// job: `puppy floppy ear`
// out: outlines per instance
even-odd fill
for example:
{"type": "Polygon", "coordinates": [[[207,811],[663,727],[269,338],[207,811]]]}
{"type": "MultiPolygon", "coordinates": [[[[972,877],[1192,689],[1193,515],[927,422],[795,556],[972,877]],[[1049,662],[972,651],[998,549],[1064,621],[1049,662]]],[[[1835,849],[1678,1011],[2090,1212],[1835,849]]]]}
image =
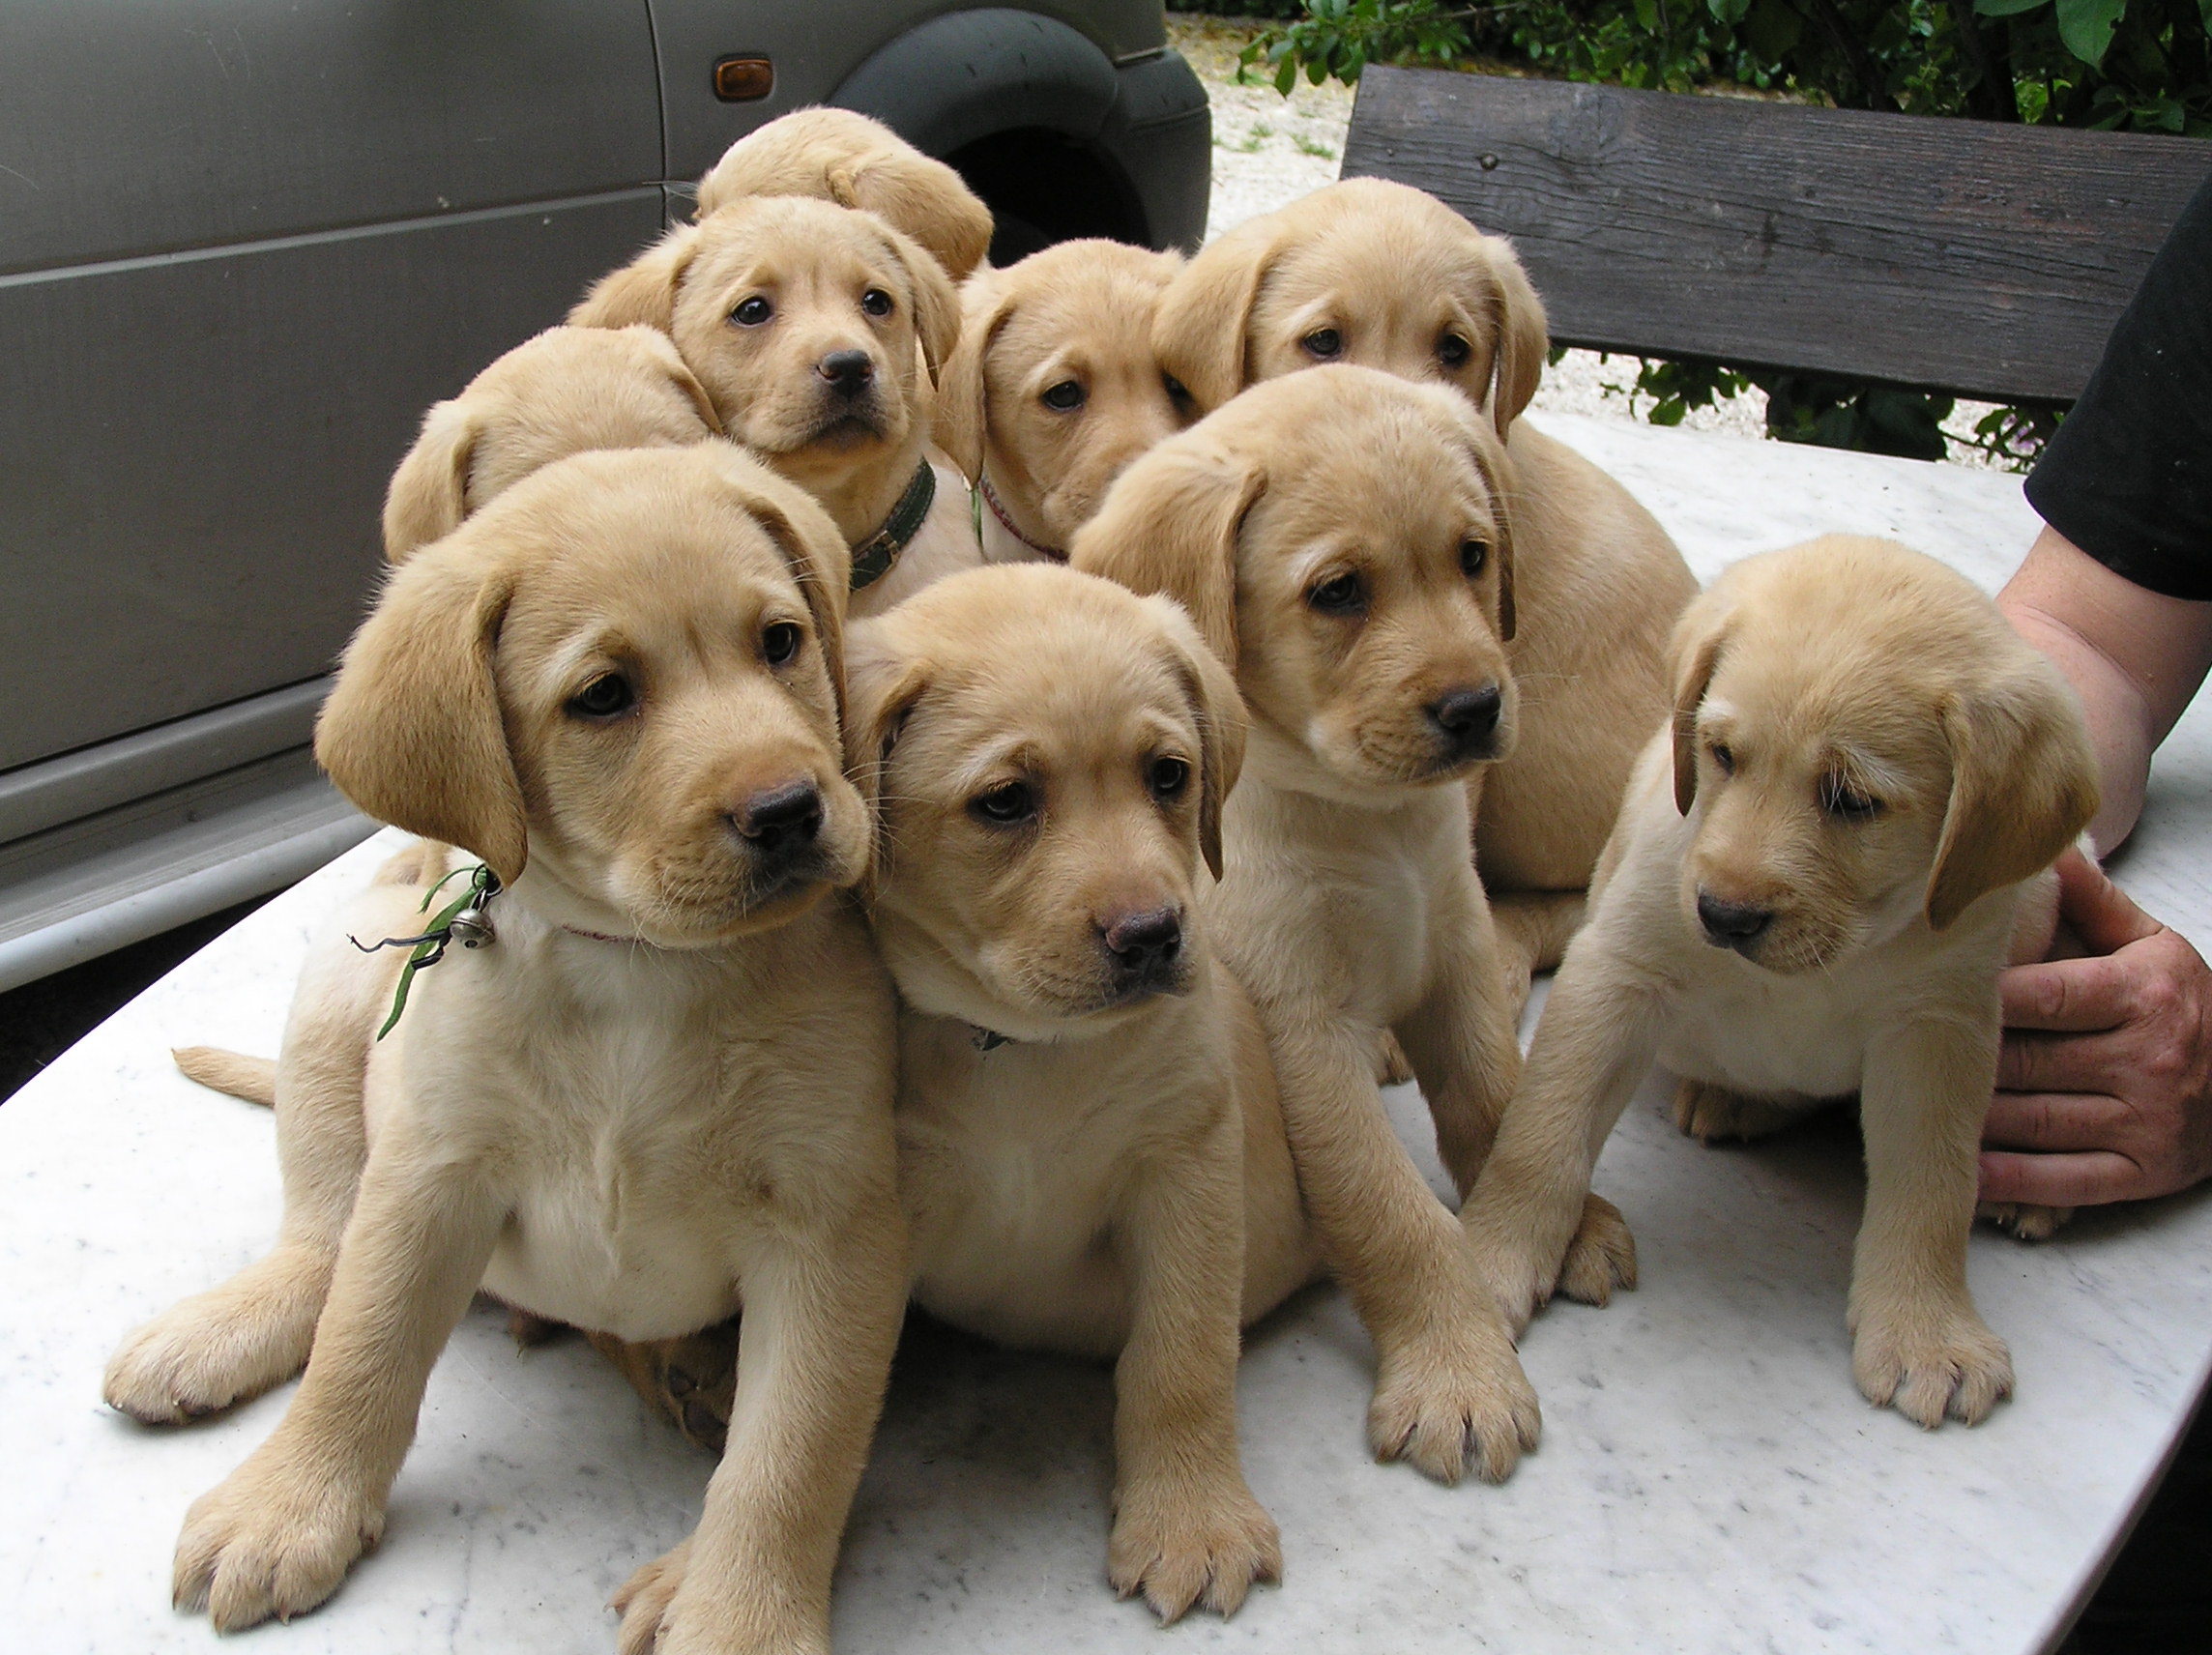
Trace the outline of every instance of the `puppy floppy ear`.
{"type": "Polygon", "coordinates": [[[1247,384],[1249,317],[1276,253],[1278,231],[1271,215],[1234,229],[1194,257],[1166,287],[1155,314],[1152,344],[1163,370],[1183,387],[1203,414],[1213,410],[1234,397],[1247,384]]]}
{"type": "Polygon", "coordinates": [[[1549,343],[1547,313],[1510,242],[1500,237],[1482,237],[1494,278],[1494,353],[1490,411],[1498,435],[1502,438],[1533,398],[1547,363],[1549,343]]]}
{"type": "Polygon", "coordinates": [[[1163,592],[1180,603],[1214,654],[1234,673],[1238,661],[1237,616],[1237,542],[1244,517],[1266,488],[1266,473],[1258,466],[1213,448],[1177,440],[1151,450],[1116,479],[1098,512],[1077,532],[1068,552],[1071,566],[1114,580],[1141,595],[1163,592]]]}
{"type": "Polygon", "coordinates": [[[2085,828],[2100,806],[2098,768],[2078,706],[2054,674],[2037,662],[2023,662],[1966,692],[1945,698],[1941,711],[1952,761],[1951,793],[1924,906],[1932,928],[1943,931],[1982,894],[2031,877],[2050,865],[2085,828]]]}
{"type": "Polygon", "coordinates": [[[1726,639],[1731,614],[1708,594],[1692,602],[1675,625],[1669,655],[1673,687],[1672,730],[1674,796],[1678,813],[1686,815],[1695,799],[1697,765],[1696,718],[1726,639]]]}
{"type": "Polygon", "coordinates": [[[831,168],[828,181],[831,195],[843,205],[870,211],[913,236],[938,260],[953,282],[964,281],[983,263],[995,228],[991,212],[951,166],[914,151],[872,160],[858,166],[831,168]]]}
{"type": "Polygon", "coordinates": [[[888,868],[889,849],[883,807],[885,778],[894,746],[908,719],[931,681],[930,663],[881,646],[882,622],[871,624],[865,637],[857,636],[847,730],[847,774],[859,793],[871,823],[872,852],[867,872],[858,889],[864,905],[875,901],[888,868]]]}
{"type": "Polygon", "coordinates": [[[933,388],[941,382],[942,368],[959,342],[961,331],[961,301],[943,266],[920,244],[880,218],[875,220],[908,273],[913,295],[916,331],[933,388]]]}
{"type": "Polygon", "coordinates": [[[1207,866],[1217,883],[1223,876],[1222,821],[1224,803],[1240,771],[1246,742],[1247,715],[1234,677],[1206,643],[1183,608],[1160,594],[1145,599],[1170,634],[1177,652],[1177,668],[1199,733],[1201,749],[1200,847],[1207,866]]]}
{"type": "Polygon", "coordinates": [[[979,477],[984,463],[989,419],[986,369],[988,354],[998,333],[1011,314],[1012,300],[993,272],[983,271],[969,278],[960,291],[963,314],[959,338],[938,378],[938,393],[932,436],[973,485],[979,477]]]}
{"type": "Polygon", "coordinates": [[[475,547],[446,542],[422,552],[394,572],[373,613],[352,639],[317,722],[314,754],[338,789],[366,814],[427,839],[458,845],[480,857],[509,886],[524,869],[528,853],[524,800],[508,746],[494,675],[495,642],[512,595],[512,577],[475,547]]]}
{"type": "Polygon", "coordinates": [[[460,399],[438,402],[425,415],[419,438],[392,476],[383,511],[382,526],[387,562],[396,565],[414,551],[451,533],[467,515],[467,484],[475,447],[480,432],[480,421],[460,399]]]}
{"type": "Polygon", "coordinates": [[[683,278],[698,249],[699,230],[694,224],[673,229],[631,263],[601,277],[565,319],[568,326],[606,328],[646,325],[665,334],[671,331],[677,294],[683,278]]]}
{"type": "Polygon", "coordinates": [[[1495,537],[1492,551],[1498,573],[1499,638],[1511,642],[1517,631],[1514,555],[1510,497],[1517,484],[1503,443],[1476,410],[1460,420],[1462,438],[1489,494],[1495,537]]]}
{"type": "Polygon", "coordinates": [[[846,725],[845,624],[850,595],[852,553],[834,523],[811,496],[731,449],[727,457],[741,462],[742,469],[726,465],[727,479],[745,509],[775,541],[802,594],[822,650],[836,704],[841,731],[846,725]]]}

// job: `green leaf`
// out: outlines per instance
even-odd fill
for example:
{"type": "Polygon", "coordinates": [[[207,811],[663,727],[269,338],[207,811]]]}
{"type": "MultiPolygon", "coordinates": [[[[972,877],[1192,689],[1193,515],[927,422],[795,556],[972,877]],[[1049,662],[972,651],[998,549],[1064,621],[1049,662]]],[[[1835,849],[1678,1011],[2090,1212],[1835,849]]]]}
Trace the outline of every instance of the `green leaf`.
{"type": "Polygon", "coordinates": [[[1634,12],[1641,26],[1648,32],[1655,33],[1659,31],[1660,21],[1657,0],[1634,0],[1634,12]]]}
{"type": "Polygon", "coordinates": [[[1744,40],[1760,58],[1769,64],[1781,64],[1800,41],[1804,24],[1803,16],[1786,0],[1757,0],[1748,13],[1744,26],[1744,40]]]}
{"type": "Polygon", "coordinates": [[[2204,26],[2208,34],[2212,34],[2212,0],[2199,0],[2199,10],[2204,26]]]}
{"type": "Polygon", "coordinates": [[[2007,16],[2021,15],[2040,9],[2049,0],[1976,0],[1973,9],[1977,15],[1987,16],[2007,16]]]}
{"type": "Polygon", "coordinates": [[[2078,58],[2093,67],[2100,66],[2127,7],[2127,0],[2055,0],[2058,32],[2065,46],[2078,58]]]}
{"type": "Polygon", "coordinates": [[[1742,22],[1750,8],[1750,0],[1707,0],[1708,9],[1715,19],[1723,24],[1733,25],[1742,22]]]}
{"type": "Polygon", "coordinates": [[[1281,62],[1274,82],[1278,94],[1287,98],[1296,84],[1297,63],[1294,56],[1286,55],[1281,62]]]}

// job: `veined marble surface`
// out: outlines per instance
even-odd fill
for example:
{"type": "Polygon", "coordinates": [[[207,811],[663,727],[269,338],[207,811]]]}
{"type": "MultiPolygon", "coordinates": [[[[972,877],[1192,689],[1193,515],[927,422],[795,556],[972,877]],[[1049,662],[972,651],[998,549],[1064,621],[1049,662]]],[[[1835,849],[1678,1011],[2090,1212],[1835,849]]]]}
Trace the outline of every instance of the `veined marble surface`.
{"type": "MultiPolygon", "coordinates": [[[[2040,1249],[1977,1232],[1970,1281],[1987,1321],[2012,1344],[2020,1390],[1984,1427],[1926,1433],[1863,1402],[1850,1380],[1843,1303],[1862,1185],[1850,1129],[1818,1122],[1757,1147],[1707,1151],[1672,1131],[1657,1081],[1633,1105],[1596,1175],[1638,1233],[1644,1286],[1601,1312],[1564,1304],[1537,1318],[1523,1350],[1544,1407],[1544,1442],[1504,1487],[1440,1488],[1363,1450],[1371,1348],[1336,1291],[1313,1289],[1250,1335],[1240,1386],[1246,1471],[1282,1528],[1287,1575],[1227,1624],[1200,1615],[1166,1633],[1104,1584],[1112,1393],[1104,1367],[998,1352],[938,1328],[910,1331],[837,1580],[836,1640],[842,1655],[894,1651],[1807,1651],[2038,1650],[2049,1646],[2097,1576],[2179,1432],[2212,1357],[2212,1196],[2090,1214],[2040,1249]]],[[[124,1009],[0,1111],[0,1647],[116,1655],[216,1647],[208,1622],[167,1607],[171,1549],[183,1511],[271,1430],[291,1390],[176,1432],[141,1429],[100,1404],[102,1365],[131,1325],[245,1264],[273,1237],[279,1197],[269,1116],[184,1082],[167,1048],[203,1041],[272,1053],[309,925],[385,852],[374,840],[269,906],[124,1009]]],[[[320,1611],[248,1636],[267,1654],[610,1651],[609,1593],[690,1527],[711,1467],[574,1340],[516,1354],[492,1310],[477,1309],[438,1363],[383,1543],[320,1611]]],[[[1614,471],[1656,511],[1704,577],[1737,556],[1828,530],[1886,533],[1946,557],[1993,589],[2019,560],[2037,526],[2013,479],[1952,468],[1562,419],[1539,421],[1614,471]]],[[[2212,938],[2212,713],[2196,711],[2170,740],[2120,880],[2183,931],[2212,938]]],[[[1400,1125],[1440,1185],[1418,1097],[1393,1096],[1400,1125]]]]}

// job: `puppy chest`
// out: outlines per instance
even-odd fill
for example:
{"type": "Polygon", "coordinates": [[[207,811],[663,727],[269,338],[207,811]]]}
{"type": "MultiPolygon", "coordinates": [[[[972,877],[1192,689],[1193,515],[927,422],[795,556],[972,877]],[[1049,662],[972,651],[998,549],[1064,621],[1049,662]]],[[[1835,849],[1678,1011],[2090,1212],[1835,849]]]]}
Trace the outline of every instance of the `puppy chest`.
{"type": "Polygon", "coordinates": [[[1682,1009],[1660,1051],[1660,1060],[1675,1073],[1762,1097],[1838,1098],[1858,1091],[1870,1029],[1864,1012],[1830,994],[1804,992],[1815,985],[1782,984],[1701,996],[1682,1009]]]}

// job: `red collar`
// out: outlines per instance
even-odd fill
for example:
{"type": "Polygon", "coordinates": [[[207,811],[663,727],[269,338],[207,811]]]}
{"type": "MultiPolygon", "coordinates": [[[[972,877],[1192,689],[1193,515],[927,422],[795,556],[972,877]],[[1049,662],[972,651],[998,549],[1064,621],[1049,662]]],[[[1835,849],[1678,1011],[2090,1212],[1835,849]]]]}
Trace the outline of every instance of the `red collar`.
{"type": "Polygon", "coordinates": [[[1011,520],[989,482],[987,475],[978,473],[978,485],[980,494],[993,514],[1006,531],[1030,550],[1046,559],[1062,564],[1067,563],[1067,555],[1065,551],[1043,545],[1030,538],[1011,520]]]}

